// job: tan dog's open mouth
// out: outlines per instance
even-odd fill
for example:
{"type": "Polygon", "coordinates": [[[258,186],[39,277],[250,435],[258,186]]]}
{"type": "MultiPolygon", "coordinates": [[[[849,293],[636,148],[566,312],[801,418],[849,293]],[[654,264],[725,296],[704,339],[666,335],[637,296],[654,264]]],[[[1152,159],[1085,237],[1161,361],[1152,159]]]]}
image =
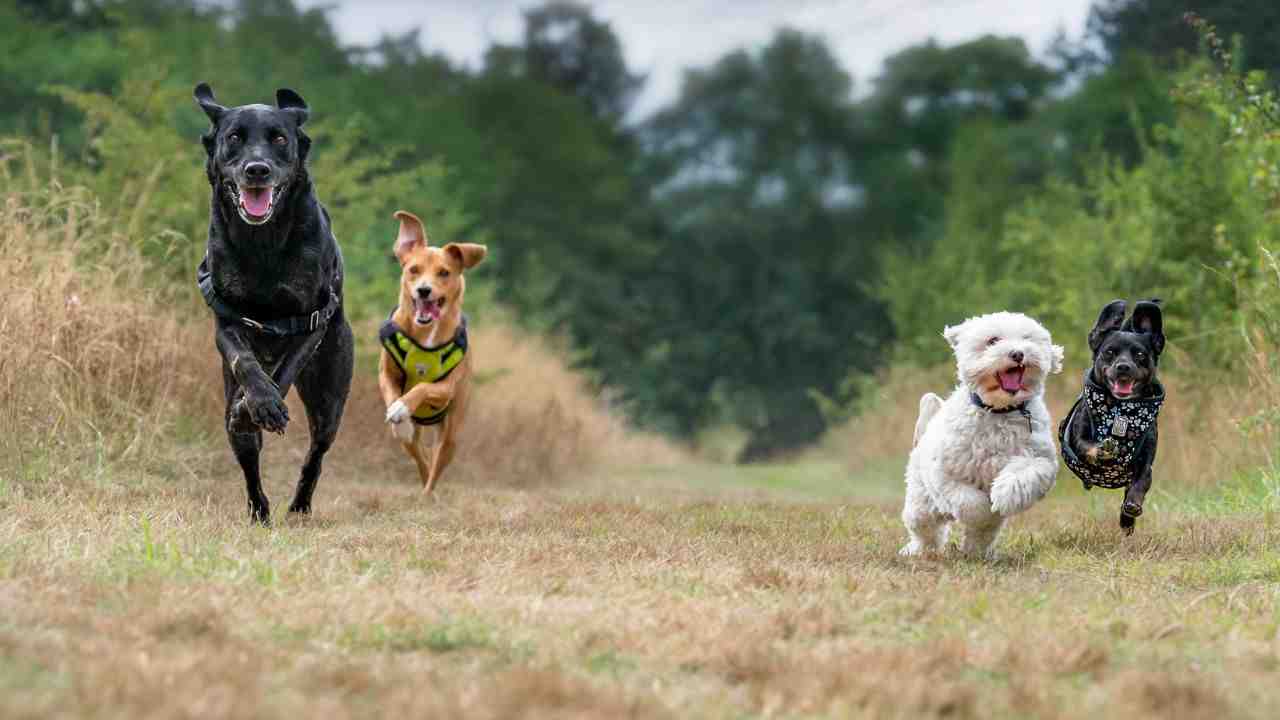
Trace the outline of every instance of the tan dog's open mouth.
{"type": "Polygon", "coordinates": [[[413,299],[414,311],[414,319],[416,324],[423,325],[427,325],[434,321],[439,319],[446,299],[443,297],[436,299],[413,298],[413,299]]]}

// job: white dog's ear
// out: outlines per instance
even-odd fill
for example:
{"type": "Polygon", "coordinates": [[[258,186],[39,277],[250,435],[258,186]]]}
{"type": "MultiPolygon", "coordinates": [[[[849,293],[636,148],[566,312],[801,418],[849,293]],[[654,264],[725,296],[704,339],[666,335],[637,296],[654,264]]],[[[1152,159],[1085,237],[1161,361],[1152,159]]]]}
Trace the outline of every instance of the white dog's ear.
{"type": "Polygon", "coordinates": [[[942,334],[953,350],[957,348],[960,340],[960,336],[965,323],[953,326],[946,326],[942,334]]]}
{"type": "Polygon", "coordinates": [[[1063,346],[1057,345],[1051,345],[1051,373],[1060,373],[1063,371],[1065,352],[1063,346]]]}

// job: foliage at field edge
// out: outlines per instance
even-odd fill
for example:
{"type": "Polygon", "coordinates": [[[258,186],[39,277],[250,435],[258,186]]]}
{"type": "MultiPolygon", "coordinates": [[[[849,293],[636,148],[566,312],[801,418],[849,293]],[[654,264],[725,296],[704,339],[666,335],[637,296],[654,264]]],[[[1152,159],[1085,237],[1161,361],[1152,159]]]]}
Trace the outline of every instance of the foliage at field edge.
{"type": "MultiPolygon", "coordinates": [[[[436,238],[486,240],[494,249],[476,284],[492,296],[474,298],[478,314],[500,300],[526,327],[567,337],[577,362],[639,423],[684,437],[729,422],[750,435],[742,457],[752,459],[813,440],[885,363],[933,364],[946,353],[936,335],[942,324],[1000,306],[1040,313],[1076,353],[1089,314],[1113,295],[1158,295],[1168,300],[1174,339],[1223,369],[1241,357],[1249,295],[1262,292],[1262,248],[1271,243],[1266,185],[1272,151],[1266,140],[1234,134],[1235,109],[1198,82],[1207,65],[1186,65],[1197,35],[1184,24],[1156,33],[1181,13],[1176,0],[1099,0],[1085,38],[1062,38],[1048,59],[1035,58],[1018,38],[984,37],[947,48],[931,41],[895,53],[871,82],[848,76],[820,37],[783,29],[762,49],[735,52],[687,74],[678,99],[649,118],[632,117],[629,107],[644,79],[626,66],[618,36],[587,7],[556,1],[528,10],[523,38],[491,47],[481,68],[462,68],[424,50],[417,30],[386,36],[369,47],[343,47],[325,10],[302,10],[291,0],[208,4],[187,0],[0,1],[0,26],[23,28],[0,35],[0,133],[57,144],[61,175],[91,189],[104,205],[128,210],[129,231],[164,277],[187,286],[204,231],[198,135],[205,123],[187,97],[194,82],[207,79],[229,104],[262,100],[277,86],[293,86],[313,103],[317,174],[349,257],[352,314],[369,317],[385,313],[394,272],[386,254],[391,210],[404,206],[426,216],[436,238]]],[[[1269,28],[1274,6],[1260,0],[1213,0],[1200,3],[1203,14],[1238,35],[1231,62],[1241,70],[1279,66],[1269,28]]]]}

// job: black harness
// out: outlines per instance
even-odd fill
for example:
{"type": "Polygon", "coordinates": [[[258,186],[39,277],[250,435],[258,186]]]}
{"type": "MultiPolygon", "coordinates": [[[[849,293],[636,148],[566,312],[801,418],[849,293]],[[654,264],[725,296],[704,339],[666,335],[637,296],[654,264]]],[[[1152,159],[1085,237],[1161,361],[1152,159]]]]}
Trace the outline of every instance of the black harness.
{"type": "Polygon", "coordinates": [[[1092,379],[1092,371],[1086,371],[1082,393],[1059,426],[1059,439],[1062,456],[1069,469],[1084,482],[1086,490],[1093,486],[1113,489],[1126,488],[1135,481],[1141,469],[1135,461],[1155,432],[1159,412],[1165,399],[1164,388],[1157,382],[1152,383],[1152,395],[1144,398],[1118,399],[1092,379]],[[1068,430],[1082,406],[1092,420],[1093,434],[1086,439],[1095,444],[1111,444],[1114,449],[1109,459],[1091,463],[1076,455],[1070,444],[1068,430]]]}
{"type": "Polygon", "coordinates": [[[230,322],[241,324],[263,334],[277,337],[305,335],[325,326],[336,313],[340,305],[340,301],[332,283],[328,286],[328,300],[324,306],[306,315],[267,320],[255,320],[243,315],[238,312],[219,296],[213,286],[212,275],[208,268],[208,256],[199,265],[197,271],[197,282],[201,293],[206,303],[216,315],[230,322]]]}
{"type": "Polygon", "coordinates": [[[992,414],[1007,414],[1015,411],[1019,413],[1027,420],[1029,433],[1033,430],[1032,421],[1032,416],[1025,402],[1021,404],[998,409],[986,404],[977,393],[971,393],[971,403],[985,411],[992,414]]]}

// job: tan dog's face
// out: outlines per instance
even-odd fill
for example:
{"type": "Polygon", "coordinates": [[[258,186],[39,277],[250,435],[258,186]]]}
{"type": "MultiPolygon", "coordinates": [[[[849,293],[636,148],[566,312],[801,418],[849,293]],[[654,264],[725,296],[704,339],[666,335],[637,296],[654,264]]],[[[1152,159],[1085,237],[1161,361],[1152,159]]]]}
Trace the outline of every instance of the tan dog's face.
{"type": "Polygon", "coordinates": [[[394,252],[402,267],[401,288],[401,306],[411,305],[415,325],[425,326],[439,320],[443,313],[461,303],[465,288],[464,272],[480,263],[488,252],[484,245],[465,243],[450,243],[440,248],[430,247],[421,221],[411,213],[400,211],[394,213],[401,223],[394,252]]]}

